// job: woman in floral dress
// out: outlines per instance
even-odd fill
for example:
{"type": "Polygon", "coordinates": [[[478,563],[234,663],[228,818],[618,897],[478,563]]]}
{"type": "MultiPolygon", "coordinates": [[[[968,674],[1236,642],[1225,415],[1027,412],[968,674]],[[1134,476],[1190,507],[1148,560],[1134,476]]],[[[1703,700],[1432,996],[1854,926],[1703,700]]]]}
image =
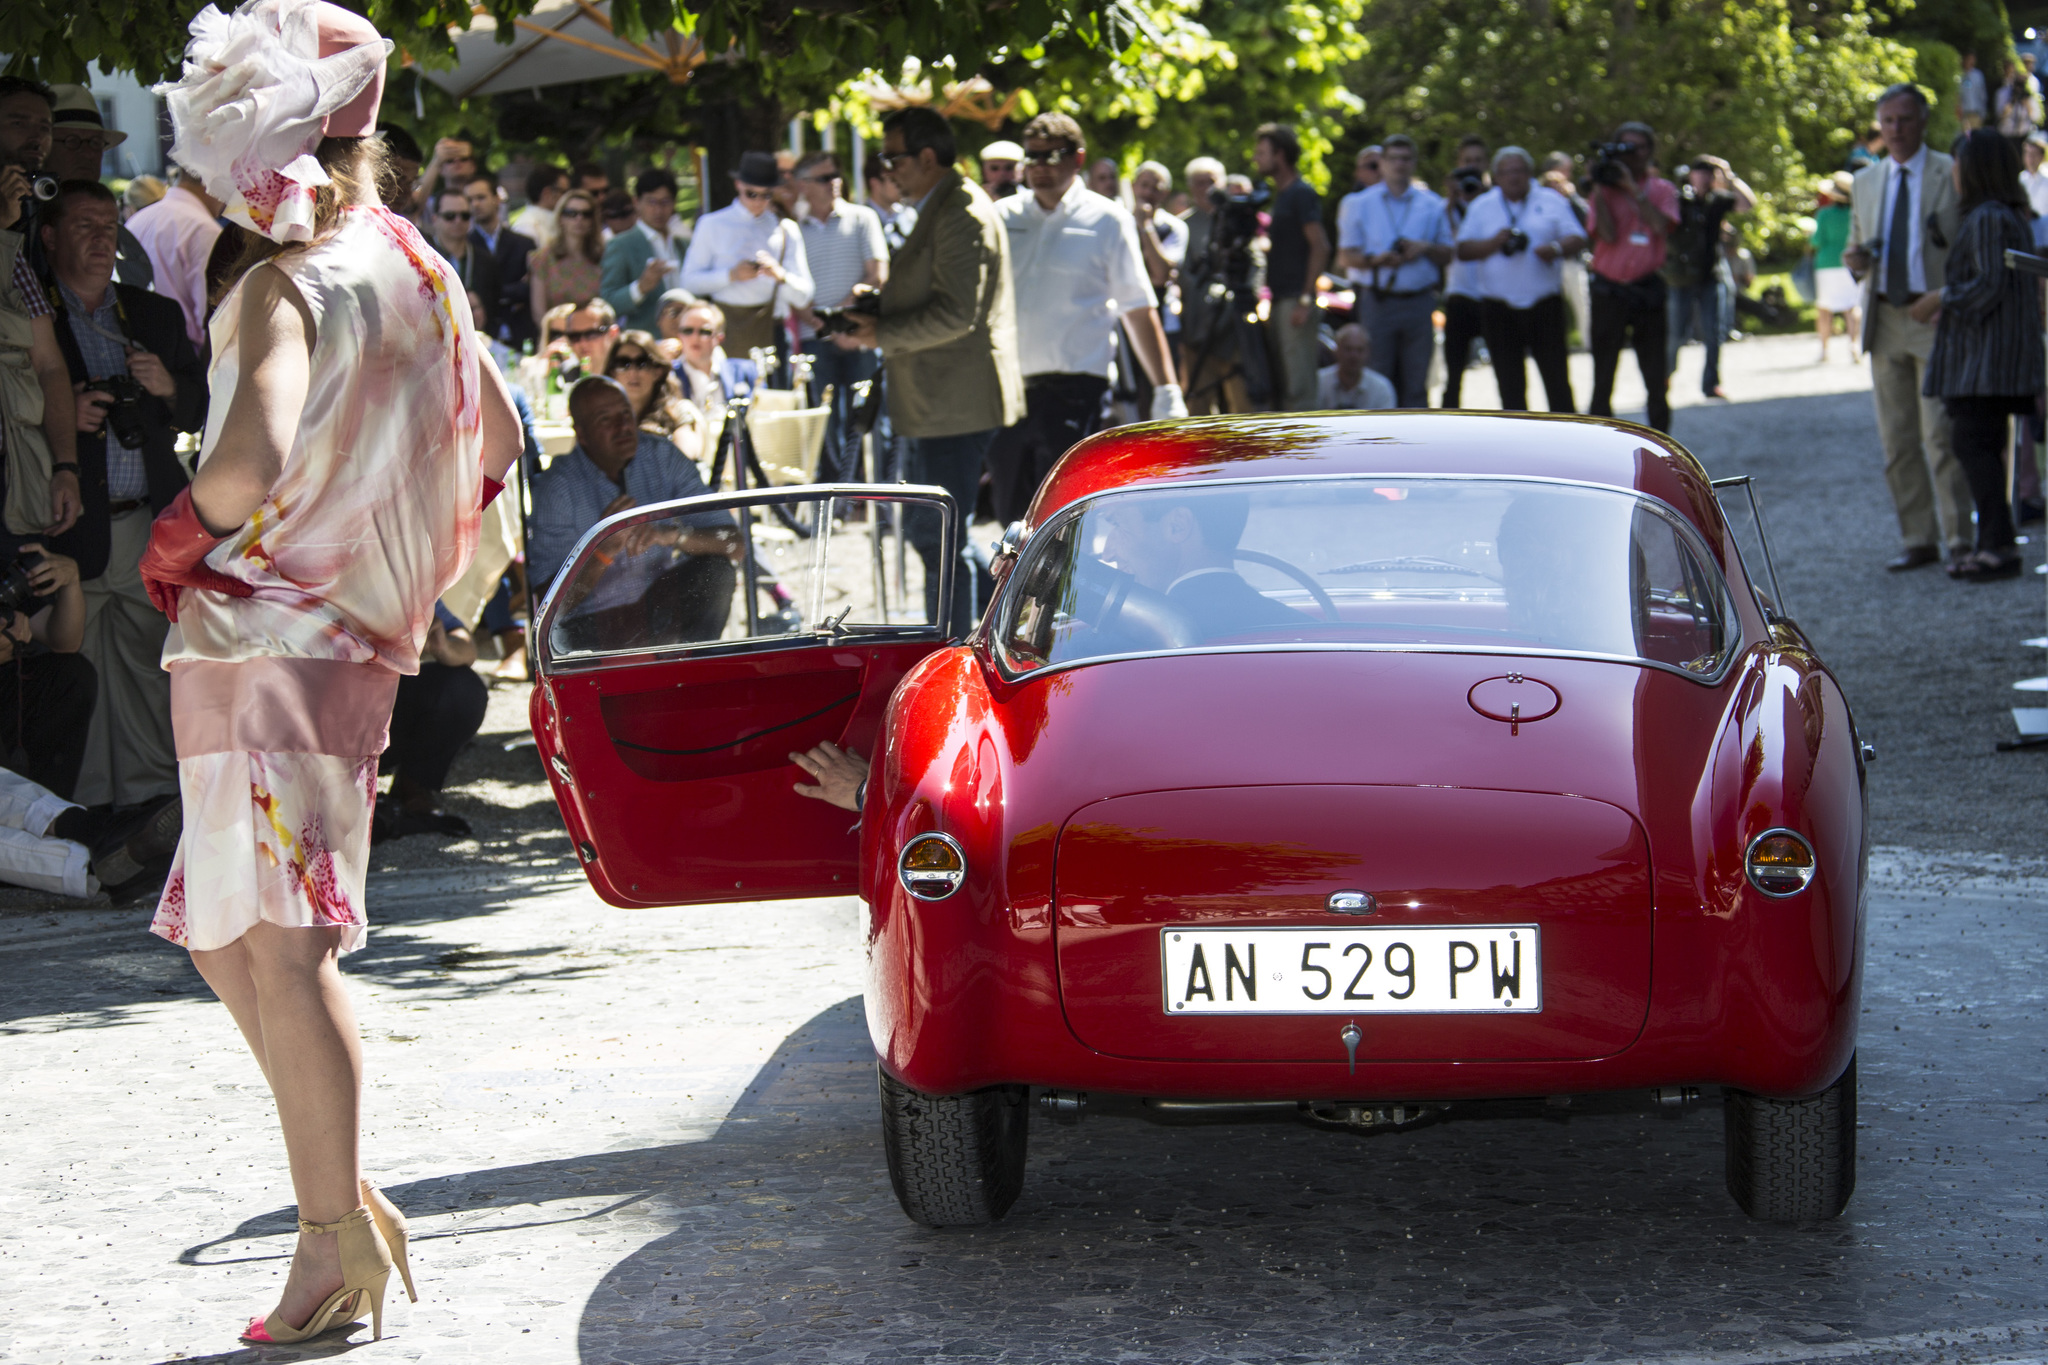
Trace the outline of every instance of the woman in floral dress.
{"type": "Polygon", "coordinates": [[[381,143],[373,134],[389,44],[357,16],[321,0],[253,0],[229,16],[208,7],[194,19],[183,79],[162,88],[176,128],[175,157],[261,239],[213,314],[210,419],[193,484],[157,521],[141,568],[152,597],[174,622],[166,644],[185,828],[152,930],[184,948],[235,1019],[277,1097],[302,1230],[280,1304],[243,1334],[256,1342],[300,1340],[380,1307],[393,1256],[410,1290],[402,1217],[361,1181],[358,1152],[360,1061],[355,1024],[336,961],[365,941],[364,887],[376,769],[399,676],[415,672],[437,595],[460,575],[475,547],[481,492],[518,452],[518,422],[502,380],[480,345],[462,287],[411,224],[377,204],[381,143]]]}

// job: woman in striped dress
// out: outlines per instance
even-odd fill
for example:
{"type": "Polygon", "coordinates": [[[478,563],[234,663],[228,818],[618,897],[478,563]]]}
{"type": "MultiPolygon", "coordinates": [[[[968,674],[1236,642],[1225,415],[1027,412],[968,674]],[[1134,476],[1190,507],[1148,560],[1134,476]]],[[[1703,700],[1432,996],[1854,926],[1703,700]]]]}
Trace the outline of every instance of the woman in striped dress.
{"type": "Polygon", "coordinates": [[[1954,453],[1967,478],[1976,508],[1976,548],[1947,566],[1952,578],[1975,582],[2014,577],[2022,572],[2004,467],[2012,416],[2031,411],[2045,384],[2040,285],[2004,266],[2006,249],[2032,250],[2029,202],[2019,180],[2020,162],[2009,141],[1993,131],[1979,128],[1964,135],[1954,144],[1954,174],[1963,220],[1947,263],[1945,287],[1923,294],[1909,309],[1917,321],[1936,320],[1937,330],[1923,385],[1925,395],[1942,399],[1952,424],[1954,453]]]}

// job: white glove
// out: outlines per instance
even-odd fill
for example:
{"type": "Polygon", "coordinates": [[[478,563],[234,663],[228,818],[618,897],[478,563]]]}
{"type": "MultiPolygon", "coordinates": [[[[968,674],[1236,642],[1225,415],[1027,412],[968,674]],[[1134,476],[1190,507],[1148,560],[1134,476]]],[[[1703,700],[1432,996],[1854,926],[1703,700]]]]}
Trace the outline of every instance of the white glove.
{"type": "Polygon", "coordinates": [[[1151,415],[1152,420],[1184,418],[1189,415],[1181,388],[1176,384],[1163,384],[1154,387],[1151,415]]]}

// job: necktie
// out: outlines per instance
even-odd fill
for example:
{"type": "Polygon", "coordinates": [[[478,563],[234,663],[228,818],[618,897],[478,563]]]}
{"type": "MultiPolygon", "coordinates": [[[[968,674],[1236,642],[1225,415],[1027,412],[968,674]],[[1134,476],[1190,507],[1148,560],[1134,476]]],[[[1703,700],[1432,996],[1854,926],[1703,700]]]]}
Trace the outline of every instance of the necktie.
{"type": "Polygon", "coordinates": [[[1885,301],[1900,308],[1906,306],[1910,297],[1909,264],[1912,218],[1909,173],[1903,166],[1896,170],[1896,189],[1891,222],[1886,241],[1885,301]]]}

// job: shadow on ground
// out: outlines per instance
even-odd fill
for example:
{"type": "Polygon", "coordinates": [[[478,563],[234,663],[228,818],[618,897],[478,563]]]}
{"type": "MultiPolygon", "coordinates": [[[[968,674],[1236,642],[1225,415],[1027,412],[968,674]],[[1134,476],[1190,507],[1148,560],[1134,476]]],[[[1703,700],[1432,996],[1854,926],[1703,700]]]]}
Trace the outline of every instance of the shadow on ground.
{"type": "MultiPolygon", "coordinates": [[[[584,1362],[965,1360],[1095,1362],[1320,1360],[1397,1352],[1409,1359],[1544,1362],[1789,1346],[1837,1356],[1847,1342],[1949,1329],[2035,1343],[2041,1306],[2038,1259],[1969,1239],[1930,1257],[1927,1228],[1954,1222],[1972,1152],[1932,1129],[1917,1059],[1937,1037],[1867,1039],[1863,1186],[1843,1221],[1794,1229],[1748,1222],[1723,1193],[1718,1105],[1659,1112],[1626,1096],[1556,1112],[1535,1103],[1495,1111],[1498,1117],[1364,1139],[1287,1124],[1168,1126],[1146,1122],[1130,1105],[1070,1128],[1035,1119],[1026,1191],[1008,1218],[994,1227],[936,1232],[911,1225],[894,1205],[878,1143],[871,1048],[856,998],[824,1010],[785,1040],[712,1140],[487,1170],[392,1189],[420,1226],[419,1259],[455,1236],[486,1257],[495,1238],[546,1224],[644,1222],[653,1238],[608,1273],[582,1309],[578,1359],[584,1362]]],[[[189,1264],[232,1258],[232,1243],[290,1231],[282,1209],[186,1255],[189,1264]]],[[[2032,1187],[2009,1194],[2035,1208],[2032,1187]]]]}

